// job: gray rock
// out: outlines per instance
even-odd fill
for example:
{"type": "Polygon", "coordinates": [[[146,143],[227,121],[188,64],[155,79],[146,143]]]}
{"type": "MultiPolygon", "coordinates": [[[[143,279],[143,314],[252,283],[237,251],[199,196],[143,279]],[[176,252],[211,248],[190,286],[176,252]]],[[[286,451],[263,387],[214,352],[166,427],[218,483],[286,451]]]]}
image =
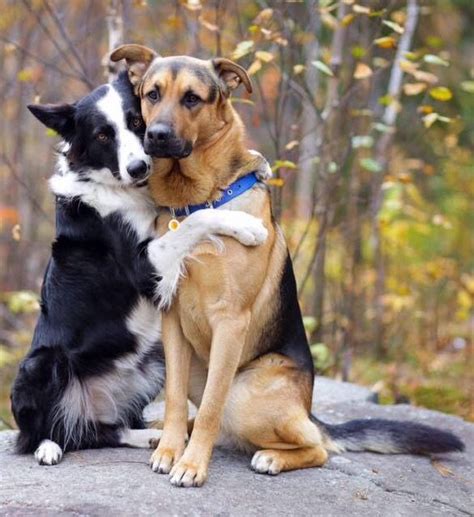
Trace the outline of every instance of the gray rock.
{"type": "Polygon", "coordinates": [[[324,468],[303,470],[270,477],[253,473],[249,468],[249,456],[219,449],[214,452],[208,483],[200,489],[183,489],[171,487],[166,476],[151,473],[147,463],[151,451],[128,449],[108,449],[81,451],[67,454],[60,465],[52,467],[38,466],[32,456],[18,456],[12,452],[15,431],[0,432],[0,515],[27,516],[179,515],[245,515],[300,516],[304,515],[339,516],[437,516],[474,515],[474,426],[459,418],[408,406],[379,406],[367,401],[371,394],[366,388],[320,378],[316,385],[318,415],[327,421],[338,422],[357,417],[379,417],[415,420],[450,429],[462,437],[467,445],[466,453],[440,456],[433,462],[427,458],[407,456],[385,456],[368,453],[348,453],[332,457],[324,468]]]}

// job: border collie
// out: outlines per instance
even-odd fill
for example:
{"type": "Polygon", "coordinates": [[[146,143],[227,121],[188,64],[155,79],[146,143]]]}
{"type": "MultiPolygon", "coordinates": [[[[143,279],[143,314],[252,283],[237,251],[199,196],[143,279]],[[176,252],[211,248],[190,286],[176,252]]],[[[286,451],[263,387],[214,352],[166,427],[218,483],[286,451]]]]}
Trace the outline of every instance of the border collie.
{"type": "MultiPolygon", "coordinates": [[[[139,104],[125,73],[111,84],[101,86],[75,104],[29,106],[30,111],[45,125],[55,130],[63,139],[56,172],[50,180],[50,187],[56,198],[56,236],[42,286],[40,315],[36,326],[30,351],[22,362],[12,389],[12,410],[20,431],[17,443],[18,453],[34,453],[39,464],[53,465],[60,461],[64,451],[109,446],[151,447],[162,431],[144,428],[142,409],[161,391],[164,381],[164,358],[160,337],[161,319],[154,293],[156,282],[146,251],[148,242],[154,237],[156,209],[146,187],[146,181],[151,171],[151,159],[144,153],[142,144],[145,127],[141,118],[139,104]]],[[[159,259],[165,266],[160,269],[165,279],[168,265],[174,276],[197,244],[207,239],[219,245],[217,234],[232,236],[246,245],[258,245],[266,239],[266,231],[261,221],[246,214],[220,211],[198,211],[187,218],[176,232],[169,232],[159,239],[159,259]]]]}

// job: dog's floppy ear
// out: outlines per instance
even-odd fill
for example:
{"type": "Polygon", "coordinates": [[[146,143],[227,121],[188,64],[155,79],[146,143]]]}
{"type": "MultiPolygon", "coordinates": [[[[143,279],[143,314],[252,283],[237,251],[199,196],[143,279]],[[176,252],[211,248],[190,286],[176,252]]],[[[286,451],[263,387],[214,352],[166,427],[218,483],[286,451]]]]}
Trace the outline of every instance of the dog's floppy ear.
{"type": "Polygon", "coordinates": [[[225,58],[216,58],[212,60],[213,66],[219,78],[223,80],[230,92],[237,88],[242,83],[243,83],[248,93],[252,93],[252,84],[249,76],[244,68],[230,60],[225,58]]]}
{"type": "Polygon", "coordinates": [[[47,127],[59,133],[62,137],[67,138],[71,136],[74,130],[74,117],[76,108],[74,104],[46,104],[44,105],[28,105],[27,107],[34,116],[47,127]]]}
{"type": "Polygon", "coordinates": [[[113,51],[110,56],[110,59],[115,62],[125,59],[129,77],[131,83],[134,87],[139,83],[151,63],[159,55],[153,50],[144,46],[136,44],[126,44],[120,46],[113,51]]]}

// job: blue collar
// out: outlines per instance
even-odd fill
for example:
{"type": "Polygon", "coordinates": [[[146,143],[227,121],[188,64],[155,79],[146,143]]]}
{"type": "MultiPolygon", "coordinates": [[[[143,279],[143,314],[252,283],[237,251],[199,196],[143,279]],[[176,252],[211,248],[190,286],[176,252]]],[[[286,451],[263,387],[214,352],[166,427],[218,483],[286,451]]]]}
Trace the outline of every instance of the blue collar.
{"type": "Polygon", "coordinates": [[[253,187],[259,180],[258,179],[255,172],[252,172],[242,177],[230,185],[223,191],[222,195],[218,200],[194,205],[189,205],[182,208],[173,209],[168,207],[173,217],[181,217],[186,216],[203,209],[213,208],[217,208],[231,201],[253,187]]]}

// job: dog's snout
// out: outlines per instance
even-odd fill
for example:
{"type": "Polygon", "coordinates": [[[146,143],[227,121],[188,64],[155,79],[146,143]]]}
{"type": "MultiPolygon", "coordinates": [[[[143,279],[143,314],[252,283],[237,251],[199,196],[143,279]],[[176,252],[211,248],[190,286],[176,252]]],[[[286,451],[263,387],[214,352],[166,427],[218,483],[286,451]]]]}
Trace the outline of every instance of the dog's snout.
{"type": "Polygon", "coordinates": [[[127,165],[127,171],[130,176],[134,179],[138,179],[143,178],[146,174],[148,170],[148,167],[145,161],[136,159],[138,160],[134,160],[127,165]]]}
{"type": "Polygon", "coordinates": [[[172,128],[168,125],[164,123],[157,123],[149,128],[147,131],[147,138],[156,143],[164,143],[171,139],[174,135],[172,128]]]}

